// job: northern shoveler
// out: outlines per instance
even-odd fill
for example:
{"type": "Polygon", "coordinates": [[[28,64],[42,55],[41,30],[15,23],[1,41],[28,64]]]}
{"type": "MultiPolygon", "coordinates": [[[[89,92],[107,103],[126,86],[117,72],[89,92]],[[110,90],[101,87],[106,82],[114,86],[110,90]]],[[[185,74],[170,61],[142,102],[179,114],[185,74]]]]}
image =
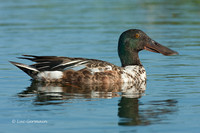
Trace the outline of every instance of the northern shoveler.
{"type": "Polygon", "coordinates": [[[168,56],[172,55],[176,55],[179,53],[172,50],[160,44],[153,40],[142,31],[137,29],[131,29],[122,33],[119,39],[118,44],[118,53],[122,64],[122,68],[113,64],[103,61],[94,59],[78,58],[63,57],[53,56],[42,56],[26,55],[22,55],[25,57],[18,57],[21,59],[27,59],[37,63],[31,65],[27,65],[15,62],[9,61],[14,65],[22,70],[35,80],[42,82],[73,83],[82,83],[86,84],[95,83],[129,83],[146,82],[146,73],[144,68],[139,59],[138,52],[144,49],[153,52],[162,54],[168,56]]]}

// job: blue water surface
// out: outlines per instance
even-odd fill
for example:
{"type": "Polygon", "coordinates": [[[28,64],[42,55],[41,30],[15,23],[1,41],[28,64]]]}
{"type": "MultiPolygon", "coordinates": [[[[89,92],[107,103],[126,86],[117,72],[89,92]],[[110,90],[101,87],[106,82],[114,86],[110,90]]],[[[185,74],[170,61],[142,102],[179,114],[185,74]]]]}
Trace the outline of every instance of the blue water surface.
{"type": "Polygon", "coordinates": [[[167,1],[163,0],[122,0],[88,0],[84,1],[78,0],[50,0],[48,1],[7,0],[1,1],[0,8],[0,111],[0,125],[2,133],[19,132],[27,132],[32,133],[39,132],[43,132],[96,133],[108,132],[109,133],[127,133],[131,132],[136,133],[199,133],[200,129],[200,68],[200,6],[200,2],[197,0],[186,1],[186,0],[167,1]],[[123,97],[120,92],[114,94],[110,93],[98,91],[87,93],[87,90],[65,90],[65,88],[53,87],[53,89],[57,89],[60,93],[51,93],[51,89],[46,92],[39,93],[37,89],[44,89],[31,84],[30,77],[8,62],[10,60],[29,64],[32,62],[24,61],[15,58],[25,54],[66,56],[73,57],[81,57],[99,59],[110,62],[116,65],[121,65],[117,52],[117,45],[120,34],[127,29],[135,29],[135,28],[143,30],[152,38],[158,42],[179,52],[179,56],[165,56],[158,54],[145,51],[140,52],[140,59],[147,72],[147,85],[145,93],[138,97],[123,97]]]}

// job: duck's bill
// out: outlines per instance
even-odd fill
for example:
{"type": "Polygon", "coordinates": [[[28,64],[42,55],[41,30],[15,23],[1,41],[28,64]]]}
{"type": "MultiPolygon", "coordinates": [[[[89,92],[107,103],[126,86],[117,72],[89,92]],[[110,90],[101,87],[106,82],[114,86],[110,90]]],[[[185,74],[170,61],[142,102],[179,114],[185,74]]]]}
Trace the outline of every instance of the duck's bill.
{"type": "Polygon", "coordinates": [[[144,47],[144,49],[152,52],[159,53],[160,53],[166,56],[177,55],[178,55],[178,52],[177,52],[166,47],[152,40],[150,42],[149,40],[149,44],[148,42],[144,47]]]}

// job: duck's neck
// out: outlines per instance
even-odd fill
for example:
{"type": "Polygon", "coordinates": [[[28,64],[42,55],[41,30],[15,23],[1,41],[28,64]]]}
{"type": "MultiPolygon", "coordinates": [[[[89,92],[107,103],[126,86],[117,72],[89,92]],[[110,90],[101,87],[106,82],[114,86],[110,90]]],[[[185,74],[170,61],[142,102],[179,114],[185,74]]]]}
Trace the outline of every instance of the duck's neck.
{"type": "Polygon", "coordinates": [[[138,53],[139,52],[132,51],[128,51],[124,53],[122,54],[124,55],[121,55],[119,54],[122,65],[122,67],[128,66],[131,65],[137,65],[142,66],[142,65],[139,58],[138,53]]]}
{"type": "Polygon", "coordinates": [[[139,58],[138,54],[139,50],[138,49],[138,44],[137,46],[138,42],[137,41],[129,38],[125,38],[127,37],[125,35],[121,35],[118,43],[118,53],[122,64],[122,68],[123,67],[131,65],[137,65],[141,66],[142,65],[139,58]]]}

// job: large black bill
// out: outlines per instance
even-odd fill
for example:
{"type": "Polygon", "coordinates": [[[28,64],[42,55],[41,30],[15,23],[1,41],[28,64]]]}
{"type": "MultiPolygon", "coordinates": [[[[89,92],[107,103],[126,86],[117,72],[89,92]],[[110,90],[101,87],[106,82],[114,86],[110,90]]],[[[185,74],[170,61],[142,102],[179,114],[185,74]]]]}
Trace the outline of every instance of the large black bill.
{"type": "Polygon", "coordinates": [[[160,53],[166,56],[177,55],[178,55],[178,52],[177,52],[166,47],[152,40],[153,41],[151,41],[144,46],[144,49],[152,52],[159,53],[160,53]]]}

